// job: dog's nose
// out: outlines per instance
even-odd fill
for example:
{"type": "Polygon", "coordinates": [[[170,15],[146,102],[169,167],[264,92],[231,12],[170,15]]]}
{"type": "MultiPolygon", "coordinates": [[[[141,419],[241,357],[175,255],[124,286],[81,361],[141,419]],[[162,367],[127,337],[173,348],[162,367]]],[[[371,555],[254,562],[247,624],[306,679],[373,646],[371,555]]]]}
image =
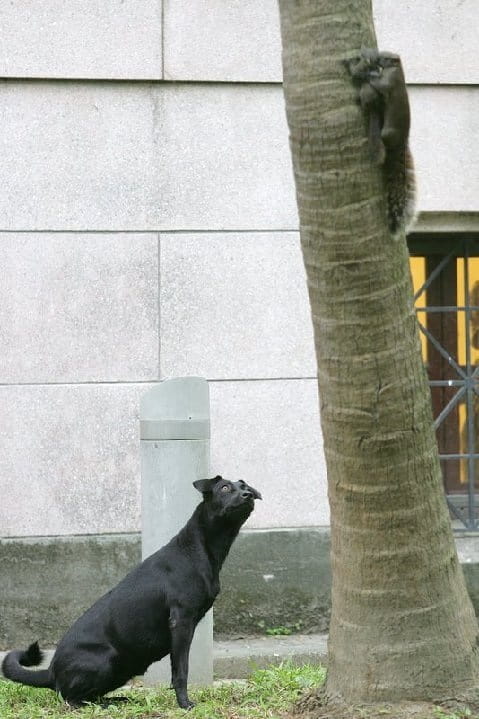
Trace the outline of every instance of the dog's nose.
{"type": "Polygon", "coordinates": [[[248,488],[244,488],[241,492],[241,497],[244,499],[253,498],[253,494],[251,490],[248,488]]]}

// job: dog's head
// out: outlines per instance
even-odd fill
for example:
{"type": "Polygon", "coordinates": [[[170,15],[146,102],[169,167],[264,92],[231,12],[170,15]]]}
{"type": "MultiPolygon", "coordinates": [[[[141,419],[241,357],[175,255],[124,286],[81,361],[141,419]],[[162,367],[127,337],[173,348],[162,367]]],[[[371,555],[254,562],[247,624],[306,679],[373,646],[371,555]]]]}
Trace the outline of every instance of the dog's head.
{"type": "Polygon", "coordinates": [[[219,475],[213,478],[201,479],[193,482],[193,486],[203,494],[204,501],[208,503],[215,515],[219,517],[237,517],[240,521],[244,522],[247,518],[254,508],[254,499],[262,499],[260,493],[250,485],[246,484],[243,480],[231,481],[225,479],[219,475]]]}

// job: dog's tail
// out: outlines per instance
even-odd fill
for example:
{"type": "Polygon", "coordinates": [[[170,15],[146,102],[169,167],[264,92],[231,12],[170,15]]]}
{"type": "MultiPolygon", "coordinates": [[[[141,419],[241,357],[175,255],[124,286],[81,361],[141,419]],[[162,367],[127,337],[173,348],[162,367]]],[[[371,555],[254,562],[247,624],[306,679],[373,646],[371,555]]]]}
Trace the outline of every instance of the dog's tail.
{"type": "Polygon", "coordinates": [[[14,650],[9,652],[5,657],[2,663],[2,672],[4,676],[12,681],[36,687],[55,689],[49,669],[34,671],[23,668],[26,667],[37,666],[42,660],[43,654],[39,647],[38,642],[34,642],[25,651],[21,650],[14,650]]]}

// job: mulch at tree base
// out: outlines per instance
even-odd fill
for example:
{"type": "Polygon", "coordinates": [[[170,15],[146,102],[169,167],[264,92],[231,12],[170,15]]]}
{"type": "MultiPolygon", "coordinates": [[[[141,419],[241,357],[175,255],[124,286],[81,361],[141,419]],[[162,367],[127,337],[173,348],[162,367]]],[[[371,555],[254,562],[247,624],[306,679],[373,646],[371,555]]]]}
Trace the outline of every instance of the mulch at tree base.
{"type": "Polygon", "coordinates": [[[304,717],[308,719],[448,719],[454,717],[454,719],[479,719],[479,698],[477,693],[459,698],[436,703],[408,701],[393,703],[364,704],[353,706],[327,698],[321,689],[304,695],[298,700],[292,711],[285,719],[298,719],[298,717],[304,717]]]}

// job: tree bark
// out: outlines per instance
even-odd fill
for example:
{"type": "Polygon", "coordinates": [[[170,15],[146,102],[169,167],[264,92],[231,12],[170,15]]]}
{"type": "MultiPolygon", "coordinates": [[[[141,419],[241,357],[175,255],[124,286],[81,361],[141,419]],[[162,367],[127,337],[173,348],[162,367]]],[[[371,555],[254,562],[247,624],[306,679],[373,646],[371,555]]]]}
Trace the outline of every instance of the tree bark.
{"type": "Polygon", "coordinates": [[[340,60],[358,54],[360,46],[376,46],[370,0],[279,0],[283,49],[284,88],[300,220],[300,229],[315,335],[322,424],[331,516],[333,588],[326,694],[331,697],[339,696],[349,702],[439,699],[476,686],[479,669],[477,624],[458,560],[443,492],[432,418],[430,393],[422,360],[413,303],[407,248],[404,236],[394,241],[387,228],[386,197],[380,172],[369,160],[366,126],[349,77],[340,60]]]}

